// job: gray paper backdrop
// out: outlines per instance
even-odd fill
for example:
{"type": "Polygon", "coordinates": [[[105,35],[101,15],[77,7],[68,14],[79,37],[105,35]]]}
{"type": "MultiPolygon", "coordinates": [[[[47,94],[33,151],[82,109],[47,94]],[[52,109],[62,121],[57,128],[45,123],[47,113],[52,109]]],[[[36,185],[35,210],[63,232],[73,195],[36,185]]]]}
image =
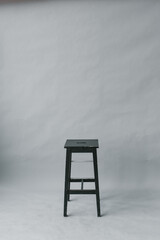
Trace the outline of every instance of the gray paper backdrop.
{"type": "MultiPolygon", "coordinates": [[[[1,180],[9,182],[21,182],[25,179],[32,179],[32,182],[42,180],[46,183],[58,182],[63,183],[64,179],[64,167],[65,155],[64,144],[67,138],[98,138],[100,145],[98,152],[99,174],[101,186],[112,188],[124,187],[129,188],[134,187],[151,188],[158,187],[160,164],[160,111],[159,107],[160,95],[160,2],[155,0],[149,1],[91,1],[40,1],[0,4],[0,158],[1,180]]],[[[89,175],[92,171],[87,168],[89,175]]]]}

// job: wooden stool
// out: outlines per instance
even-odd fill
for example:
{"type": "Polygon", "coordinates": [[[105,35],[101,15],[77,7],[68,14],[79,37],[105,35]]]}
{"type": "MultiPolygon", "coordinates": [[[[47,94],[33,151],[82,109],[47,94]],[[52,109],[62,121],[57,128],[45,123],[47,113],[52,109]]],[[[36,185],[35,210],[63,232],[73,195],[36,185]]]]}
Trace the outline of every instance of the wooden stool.
{"type": "Polygon", "coordinates": [[[66,218],[67,214],[67,201],[69,201],[70,194],[96,194],[97,212],[97,214],[98,218],[101,214],[100,213],[100,207],[99,188],[98,172],[97,157],[97,148],[99,147],[97,139],[90,139],[86,140],[81,139],[77,139],[75,140],[67,140],[65,144],[64,148],[66,148],[66,160],[65,175],[65,179],[64,198],[64,215],[66,218]],[[93,156],[94,178],[77,178],[75,179],[71,178],[71,167],[72,157],[72,153],[91,153],[94,155],[93,156]],[[86,182],[95,182],[95,189],[88,189],[84,190],[83,187],[83,183],[86,182]],[[77,189],[71,190],[70,187],[70,183],[73,182],[81,182],[81,189],[77,189]]]}

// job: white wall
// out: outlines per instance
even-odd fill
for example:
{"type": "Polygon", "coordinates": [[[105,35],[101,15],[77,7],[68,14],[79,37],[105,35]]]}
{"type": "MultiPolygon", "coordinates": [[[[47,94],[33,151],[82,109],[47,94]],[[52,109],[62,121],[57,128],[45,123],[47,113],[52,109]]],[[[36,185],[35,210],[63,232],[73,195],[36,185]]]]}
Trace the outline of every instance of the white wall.
{"type": "Polygon", "coordinates": [[[160,112],[159,108],[160,94],[160,33],[159,29],[160,15],[160,1],[88,1],[69,1],[42,1],[0,4],[0,143],[1,171],[11,176],[15,169],[19,169],[15,174],[21,178],[31,169],[38,173],[59,176],[59,179],[64,180],[64,165],[65,153],[63,146],[67,138],[99,138],[100,148],[98,152],[99,160],[99,171],[100,179],[109,187],[130,186],[153,187],[159,179],[160,161],[160,112]]]}

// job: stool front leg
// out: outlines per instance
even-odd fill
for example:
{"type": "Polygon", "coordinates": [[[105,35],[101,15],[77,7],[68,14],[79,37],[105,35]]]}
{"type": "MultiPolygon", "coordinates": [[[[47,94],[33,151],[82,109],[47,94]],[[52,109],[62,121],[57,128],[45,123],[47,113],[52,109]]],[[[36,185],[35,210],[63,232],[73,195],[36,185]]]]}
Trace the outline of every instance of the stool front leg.
{"type": "Polygon", "coordinates": [[[69,167],[70,159],[70,153],[69,149],[66,149],[66,158],[65,173],[65,180],[64,195],[64,217],[68,216],[67,215],[67,204],[68,196],[68,192],[69,188],[68,190],[69,184],[69,169],[70,165],[69,167]]]}
{"type": "MultiPolygon", "coordinates": [[[[69,155],[69,164],[68,162],[69,167],[68,178],[68,190],[70,190],[70,185],[71,171],[71,167],[72,157],[72,153],[70,150],[69,155]]],[[[68,192],[67,198],[68,202],[70,199],[70,195],[68,192]]]]}
{"type": "Polygon", "coordinates": [[[95,148],[93,151],[93,157],[94,169],[95,181],[96,195],[97,211],[97,216],[99,217],[101,216],[100,209],[100,203],[99,190],[99,186],[98,171],[97,156],[97,152],[95,148]]]}

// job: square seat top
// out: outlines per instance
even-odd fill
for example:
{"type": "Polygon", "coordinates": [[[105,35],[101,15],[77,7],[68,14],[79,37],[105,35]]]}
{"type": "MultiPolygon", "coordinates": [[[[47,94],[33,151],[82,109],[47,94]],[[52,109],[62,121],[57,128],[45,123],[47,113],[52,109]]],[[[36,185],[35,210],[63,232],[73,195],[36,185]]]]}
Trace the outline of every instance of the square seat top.
{"type": "Polygon", "coordinates": [[[65,144],[64,148],[72,148],[76,147],[76,148],[78,147],[83,148],[81,147],[86,148],[99,148],[98,139],[67,139],[66,143],[65,144]]]}

